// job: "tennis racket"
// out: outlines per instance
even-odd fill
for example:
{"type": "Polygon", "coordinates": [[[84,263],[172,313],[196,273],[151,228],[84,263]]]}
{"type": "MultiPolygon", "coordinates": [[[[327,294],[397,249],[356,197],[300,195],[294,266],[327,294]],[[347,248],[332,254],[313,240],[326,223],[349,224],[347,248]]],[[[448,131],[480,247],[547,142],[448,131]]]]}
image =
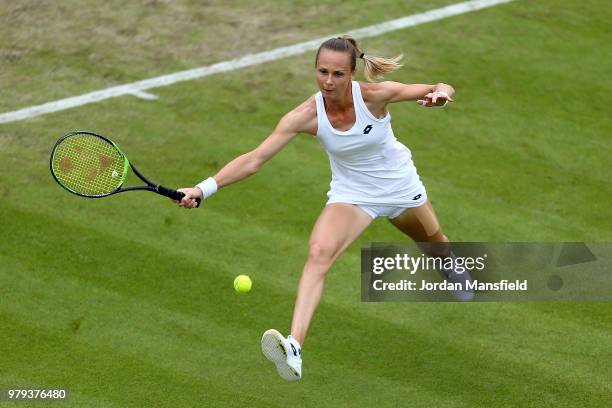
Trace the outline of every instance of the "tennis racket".
{"type": "MultiPolygon", "coordinates": [[[[56,142],[51,153],[50,166],[51,174],[60,186],[72,193],[83,197],[94,198],[104,197],[123,192],[140,190],[151,191],[178,201],[184,197],[184,193],[154,183],[142,175],[129,161],[127,157],[115,143],[105,137],[92,132],[84,131],[73,131],[65,134],[56,142]],[[130,169],[147,185],[128,187],[122,187],[130,169]]],[[[202,201],[197,199],[197,207],[202,201]]]]}

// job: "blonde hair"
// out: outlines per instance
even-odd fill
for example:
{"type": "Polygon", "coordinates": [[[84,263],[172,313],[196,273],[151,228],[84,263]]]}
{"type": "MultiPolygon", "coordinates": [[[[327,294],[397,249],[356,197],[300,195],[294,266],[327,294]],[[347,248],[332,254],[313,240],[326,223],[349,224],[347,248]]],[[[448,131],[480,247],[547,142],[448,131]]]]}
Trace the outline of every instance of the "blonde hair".
{"type": "Polygon", "coordinates": [[[363,59],[364,63],[364,77],[369,82],[374,82],[375,80],[383,78],[384,75],[397,69],[402,66],[399,61],[403,58],[402,54],[392,58],[387,58],[379,56],[367,55],[360,49],[355,39],[347,35],[329,39],[322,43],[317,52],[315,61],[315,65],[318,60],[319,52],[323,49],[349,53],[351,60],[351,69],[355,71],[357,58],[363,59]]]}

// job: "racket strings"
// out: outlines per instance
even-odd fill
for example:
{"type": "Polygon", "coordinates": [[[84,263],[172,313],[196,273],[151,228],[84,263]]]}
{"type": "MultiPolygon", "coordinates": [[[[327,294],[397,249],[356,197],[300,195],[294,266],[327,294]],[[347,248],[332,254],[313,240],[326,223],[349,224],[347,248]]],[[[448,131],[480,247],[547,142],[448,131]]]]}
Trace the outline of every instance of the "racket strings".
{"type": "Polygon", "coordinates": [[[85,134],[77,134],[65,138],[55,149],[52,164],[53,171],[60,184],[72,191],[85,195],[97,196],[112,193],[122,185],[126,174],[125,157],[114,145],[96,136],[85,134]]]}

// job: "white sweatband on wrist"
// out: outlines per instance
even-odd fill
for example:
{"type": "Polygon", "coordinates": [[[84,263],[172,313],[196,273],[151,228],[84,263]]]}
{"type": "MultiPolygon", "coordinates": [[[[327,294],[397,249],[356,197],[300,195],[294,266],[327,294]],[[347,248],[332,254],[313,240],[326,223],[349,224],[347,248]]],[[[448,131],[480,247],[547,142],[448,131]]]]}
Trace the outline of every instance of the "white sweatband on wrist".
{"type": "Polygon", "coordinates": [[[203,195],[205,199],[211,196],[217,192],[218,188],[217,184],[214,178],[212,177],[207,178],[207,179],[196,185],[203,193],[203,195]]]}

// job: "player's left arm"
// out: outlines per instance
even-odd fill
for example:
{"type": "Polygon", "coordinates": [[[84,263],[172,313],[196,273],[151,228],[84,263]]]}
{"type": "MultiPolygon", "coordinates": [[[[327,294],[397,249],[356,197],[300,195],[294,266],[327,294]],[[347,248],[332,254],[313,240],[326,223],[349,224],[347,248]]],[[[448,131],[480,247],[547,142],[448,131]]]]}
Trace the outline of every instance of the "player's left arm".
{"type": "Polygon", "coordinates": [[[443,106],[449,102],[453,102],[455,91],[452,86],[444,83],[430,84],[406,84],[390,81],[385,81],[380,83],[376,84],[376,89],[373,93],[377,95],[377,99],[384,104],[408,101],[415,101],[421,105],[429,107],[436,106],[443,106]]]}

